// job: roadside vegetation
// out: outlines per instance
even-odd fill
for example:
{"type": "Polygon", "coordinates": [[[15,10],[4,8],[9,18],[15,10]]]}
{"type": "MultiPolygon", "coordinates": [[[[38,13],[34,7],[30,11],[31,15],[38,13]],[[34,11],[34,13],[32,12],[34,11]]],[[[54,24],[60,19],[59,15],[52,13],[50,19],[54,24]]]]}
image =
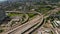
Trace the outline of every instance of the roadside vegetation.
{"type": "Polygon", "coordinates": [[[60,11],[59,11],[55,14],[60,14],[60,11]]]}
{"type": "Polygon", "coordinates": [[[5,30],[2,29],[0,29],[0,33],[1,33],[5,30]]]}
{"type": "Polygon", "coordinates": [[[28,14],[29,18],[35,17],[34,16],[38,14],[34,14],[30,13],[28,14]]]}
{"type": "Polygon", "coordinates": [[[12,17],[13,16],[22,16],[23,14],[12,13],[8,13],[8,16],[12,17]]]}
{"type": "Polygon", "coordinates": [[[50,6],[44,6],[46,7],[42,6],[43,7],[40,7],[37,9],[34,10],[43,14],[46,14],[48,11],[54,9],[50,6]]]}

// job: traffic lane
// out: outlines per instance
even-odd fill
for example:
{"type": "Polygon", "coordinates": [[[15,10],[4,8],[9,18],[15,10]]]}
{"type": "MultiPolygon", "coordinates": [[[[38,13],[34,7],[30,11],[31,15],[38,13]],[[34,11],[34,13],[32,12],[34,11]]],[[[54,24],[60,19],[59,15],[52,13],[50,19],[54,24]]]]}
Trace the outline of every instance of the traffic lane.
{"type": "MultiPolygon", "coordinates": [[[[28,22],[26,22],[28,23],[22,26],[21,25],[20,30],[25,27],[30,24],[32,24],[34,22],[35,24],[36,20],[37,20],[41,17],[40,16],[36,16],[38,17],[28,22]]],[[[19,27],[17,28],[18,30],[15,30],[18,31],[20,29],[18,29],[19,27]]],[[[31,26],[32,25],[30,25],[30,26],[31,26]]]]}

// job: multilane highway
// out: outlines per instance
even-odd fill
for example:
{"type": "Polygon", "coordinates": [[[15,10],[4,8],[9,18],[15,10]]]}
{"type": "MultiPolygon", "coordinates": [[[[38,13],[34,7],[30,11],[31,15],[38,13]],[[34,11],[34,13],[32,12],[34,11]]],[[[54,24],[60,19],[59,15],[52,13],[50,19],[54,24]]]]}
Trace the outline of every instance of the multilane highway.
{"type": "Polygon", "coordinates": [[[20,34],[24,31],[36,24],[40,22],[41,21],[43,20],[41,20],[42,16],[38,15],[37,16],[37,17],[32,20],[31,20],[24,24],[12,30],[5,33],[5,34],[9,34],[7,33],[12,34],[20,34]]]}
{"type": "MultiPolygon", "coordinates": [[[[44,21],[40,19],[43,19],[42,15],[38,15],[37,17],[33,19],[22,25],[12,30],[5,33],[6,34],[20,34],[28,29],[34,25],[40,22],[43,23],[40,21],[44,21]]],[[[53,10],[47,13],[49,14],[46,16],[43,17],[46,18],[50,16],[50,15],[59,11],[60,9],[60,8],[57,8],[53,10]]],[[[29,31],[28,32],[32,31],[35,27],[29,31]]]]}
{"type": "MultiPolygon", "coordinates": [[[[39,16],[38,14],[37,17],[33,19],[22,25],[16,28],[14,28],[14,29],[9,31],[3,34],[20,34],[26,30],[37,24],[42,22],[43,20],[43,16],[39,13],[38,12],[39,16]]],[[[17,13],[19,13],[18,11],[17,13]]],[[[9,11],[9,13],[10,13],[10,12],[9,11]]],[[[14,13],[14,12],[13,11],[13,13],[14,13]]],[[[32,13],[33,13],[33,12],[32,11],[32,13]]]]}
{"type": "MultiPolygon", "coordinates": [[[[44,17],[43,18],[45,19],[51,15],[51,14],[55,14],[56,12],[60,11],[60,7],[58,8],[57,8],[53,10],[48,11],[46,16],[44,15],[43,14],[44,17]]],[[[45,23],[41,22],[43,23],[40,28],[37,28],[31,31],[29,34],[31,34],[42,27],[45,23]]],[[[57,33],[53,28],[53,32],[56,34],[57,33]]]]}

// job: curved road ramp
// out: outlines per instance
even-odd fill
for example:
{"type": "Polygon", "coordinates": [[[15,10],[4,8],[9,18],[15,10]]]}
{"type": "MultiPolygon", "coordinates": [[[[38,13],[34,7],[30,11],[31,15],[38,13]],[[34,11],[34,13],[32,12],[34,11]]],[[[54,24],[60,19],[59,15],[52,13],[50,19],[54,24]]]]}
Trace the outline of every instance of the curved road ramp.
{"type": "Polygon", "coordinates": [[[13,30],[11,30],[2,34],[25,34],[26,33],[27,34],[32,31],[32,30],[35,29],[37,26],[42,23],[43,20],[43,16],[41,14],[40,15],[37,15],[37,17],[31,20],[30,20],[24,24],[13,29],[13,30]],[[25,32],[25,33],[24,32],[25,32]]]}

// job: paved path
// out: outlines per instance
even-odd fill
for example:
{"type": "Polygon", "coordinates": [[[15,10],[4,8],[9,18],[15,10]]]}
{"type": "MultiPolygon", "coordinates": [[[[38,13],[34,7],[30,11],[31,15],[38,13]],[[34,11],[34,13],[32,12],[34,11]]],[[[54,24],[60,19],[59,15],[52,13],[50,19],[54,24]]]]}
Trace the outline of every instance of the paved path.
{"type": "Polygon", "coordinates": [[[15,30],[9,34],[21,34],[21,33],[29,28],[35,24],[37,24],[39,21],[41,17],[40,16],[36,16],[38,17],[28,22],[26,23],[28,24],[25,24],[22,26],[18,28],[16,29],[18,30],[15,30]]]}
{"type": "MultiPolygon", "coordinates": [[[[48,15],[46,16],[43,15],[45,19],[46,18],[50,16],[50,15],[55,13],[59,11],[60,11],[60,8],[57,8],[53,10],[47,12],[48,15]]],[[[45,23],[43,23],[43,25],[39,28],[34,31],[34,32],[42,27],[45,23]]],[[[54,29],[53,31],[56,33],[54,29]]]]}
{"type": "Polygon", "coordinates": [[[29,21],[26,23],[14,29],[7,32],[6,33],[6,34],[10,33],[11,34],[18,34],[19,32],[19,34],[24,31],[26,30],[35,24],[37,24],[39,21],[41,17],[41,16],[38,15],[36,18],[30,21],[29,21]]]}
{"type": "Polygon", "coordinates": [[[41,18],[42,19],[38,21],[41,21],[34,27],[28,31],[23,34],[28,34],[33,30],[39,26],[42,22],[43,19],[41,18]]]}
{"type": "Polygon", "coordinates": [[[36,13],[34,12],[29,12],[17,11],[4,11],[7,13],[36,13]]]}

